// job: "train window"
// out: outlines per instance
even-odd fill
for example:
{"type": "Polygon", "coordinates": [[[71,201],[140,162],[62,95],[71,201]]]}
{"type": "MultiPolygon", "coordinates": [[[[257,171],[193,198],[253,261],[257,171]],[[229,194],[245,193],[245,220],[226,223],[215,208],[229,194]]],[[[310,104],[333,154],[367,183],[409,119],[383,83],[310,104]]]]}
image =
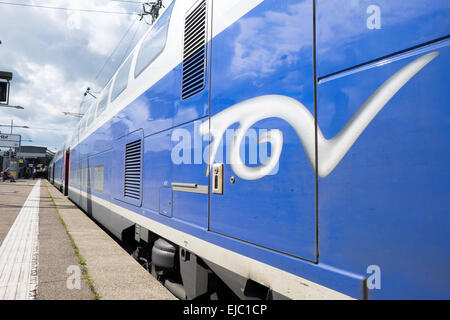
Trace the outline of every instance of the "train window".
{"type": "Polygon", "coordinates": [[[142,43],[138,56],[135,69],[135,78],[139,76],[162,52],[166,45],[167,37],[172,10],[175,2],[174,0],[171,4],[162,15],[145,38],[142,43]]]}
{"type": "Polygon", "coordinates": [[[82,118],[79,125],[80,135],[83,131],[84,132],[85,125],[86,121],[86,116],[82,118]]]}
{"type": "Polygon", "coordinates": [[[96,117],[100,116],[102,112],[106,109],[108,103],[108,99],[111,82],[110,82],[104,90],[100,101],[98,105],[97,110],[96,117]]]}
{"type": "Polygon", "coordinates": [[[84,168],[80,168],[80,186],[83,187],[84,187],[85,178],[84,175],[84,168]]]}
{"type": "Polygon", "coordinates": [[[81,128],[83,132],[85,132],[88,126],[87,123],[88,125],[88,121],[89,115],[90,117],[89,111],[87,111],[85,117],[84,121],[82,125],[84,126],[81,128]]]}
{"type": "Polygon", "coordinates": [[[75,169],[77,168],[73,169],[73,174],[71,176],[72,180],[71,178],[72,185],[77,185],[77,169],[75,169]]]}
{"type": "Polygon", "coordinates": [[[96,165],[94,169],[94,191],[103,193],[104,188],[104,165],[96,165]]]}
{"type": "Polygon", "coordinates": [[[116,76],[111,96],[111,102],[113,101],[127,88],[128,82],[129,73],[131,65],[133,55],[130,55],[130,56],[127,60],[122,66],[116,76]]]}
{"type": "Polygon", "coordinates": [[[89,109],[86,120],[86,128],[88,128],[91,124],[95,116],[96,105],[95,101],[89,108],[89,109]]]}

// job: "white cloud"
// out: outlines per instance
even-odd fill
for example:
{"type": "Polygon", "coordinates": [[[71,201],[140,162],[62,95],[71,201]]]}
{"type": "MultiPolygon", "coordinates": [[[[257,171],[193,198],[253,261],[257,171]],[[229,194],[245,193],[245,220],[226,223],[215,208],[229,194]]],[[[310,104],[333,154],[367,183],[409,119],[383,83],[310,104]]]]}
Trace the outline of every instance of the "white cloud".
{"type": "MultiPolygon", "coordinates": [[[[136,17],[129,15],[117,15],[32,8],[0,5],[0,70],[13,72],[14,76],[11,86],[10,104],[15,105],[22,105],[26,110],[6,108],[0,109],[1,117],[0,124],[9,124],[12,119],[15,125],[27,125],[31,129],[14,128],[14,132],[22,135],[24,139],[32,139],[33,142],[25,144],[53,147],[60,147],[77,123],[77,118],[65,116],[62,112],[85,112],[80,107],[84,90],[89,86],[99,91],[115,70],[129,45],[134,32],[139,25],[137,22],[96,81],[95,77],[104,63],[136,17]],[[39,128],[54,129],[45,131],[39,128]]],[[[21,3],[58,7],[77,8],[122,12],[136,12],[138,5],[107,0],[81,0],[77,1],[63,0],[28,0],[21,3]]],[[[140,31],[134,40],[136,42],[147,28],[140,26],[140,31]]],[[[0,127],[5,132],[9,132],[10,128],[0,127]]]]}

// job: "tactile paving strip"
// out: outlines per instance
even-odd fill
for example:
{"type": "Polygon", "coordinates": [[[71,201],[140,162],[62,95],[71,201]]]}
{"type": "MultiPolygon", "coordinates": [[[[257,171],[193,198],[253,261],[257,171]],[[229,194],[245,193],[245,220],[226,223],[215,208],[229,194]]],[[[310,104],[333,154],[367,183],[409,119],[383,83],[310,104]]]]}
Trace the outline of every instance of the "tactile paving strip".
{"type": "Polygon", "coordinates": [[[41,182],[39,179],[30,193],[17,217],[9,231],[0,248],[0,300],[27,300],[35,298],[37,286],[37,266],[39,219],[40,187],[41,182]]]}

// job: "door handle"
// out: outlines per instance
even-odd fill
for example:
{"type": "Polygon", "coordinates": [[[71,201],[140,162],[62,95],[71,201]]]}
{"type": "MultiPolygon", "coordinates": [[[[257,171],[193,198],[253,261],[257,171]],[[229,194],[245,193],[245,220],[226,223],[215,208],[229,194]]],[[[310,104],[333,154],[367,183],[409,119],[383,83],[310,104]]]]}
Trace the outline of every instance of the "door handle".
{"type": "Polygon", "coordinates": [[[172,190],[175,191],[185,192],[194,193],[208,194],[208,186],[206,185],[200,185],[193,183],[186,183],[174,182],[170,185],[172,185],[172,190]]]}
{"type": "Polygon", "coordinates": [[[217,164],[213,164],[212,173],[213,171],[212,180],[212,193],[217,194],[223,194],[223,178],[224,164],[222,163],[215,163],[217,164]]]}

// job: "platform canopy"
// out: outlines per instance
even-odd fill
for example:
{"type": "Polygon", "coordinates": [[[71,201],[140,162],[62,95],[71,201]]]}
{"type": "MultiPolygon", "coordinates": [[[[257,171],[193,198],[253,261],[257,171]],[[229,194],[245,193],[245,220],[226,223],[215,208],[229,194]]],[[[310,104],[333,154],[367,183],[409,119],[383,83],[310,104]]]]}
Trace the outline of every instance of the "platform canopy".
{"type": "Polygon", "coordinates": [[[28,146],[23,146],[17,149],[17,158],[23,158],[27,159],[36,158],[43,158],[47,157],[48,153],[46,147],[28,146]]]}

